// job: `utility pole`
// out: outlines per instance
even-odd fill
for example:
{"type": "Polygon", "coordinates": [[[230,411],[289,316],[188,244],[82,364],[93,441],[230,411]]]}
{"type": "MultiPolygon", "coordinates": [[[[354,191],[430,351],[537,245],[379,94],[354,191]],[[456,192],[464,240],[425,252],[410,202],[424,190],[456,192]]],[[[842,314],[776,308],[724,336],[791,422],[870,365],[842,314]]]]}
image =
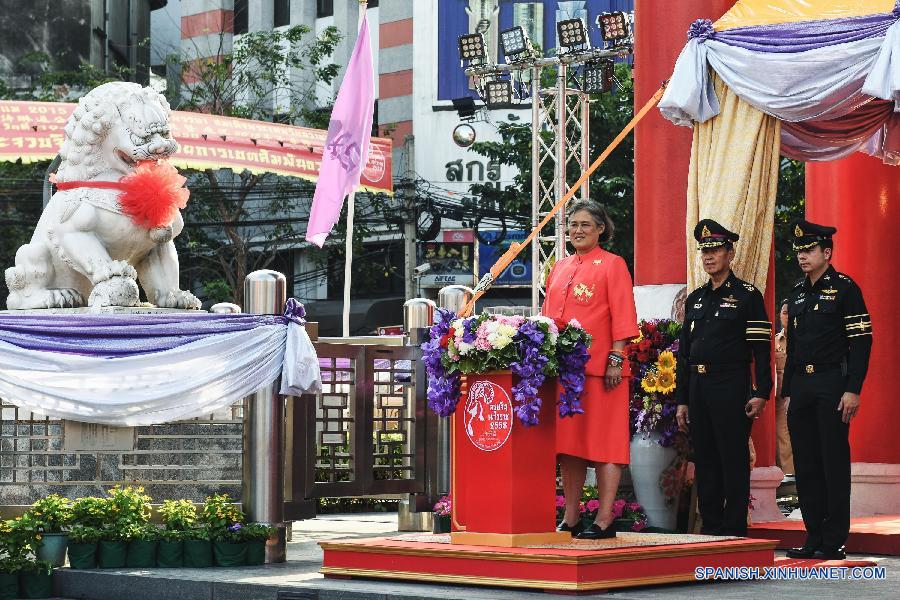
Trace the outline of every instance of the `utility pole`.
{"type": "Polygon", "coordinates": [[[404,225],[405,271],[405,296],[406,300],[417,298],[415,271],[417,259],[417,235],[416,231],[417,215],[415,203],[415,194],[413,182],[413,174],[415,170],[414,136],[410,134],[404,137],[404,150],[406,154],[405,172],[401,178],[400,185],[401,198],[404,204],[404,212],[405,216],[404,225]]]}

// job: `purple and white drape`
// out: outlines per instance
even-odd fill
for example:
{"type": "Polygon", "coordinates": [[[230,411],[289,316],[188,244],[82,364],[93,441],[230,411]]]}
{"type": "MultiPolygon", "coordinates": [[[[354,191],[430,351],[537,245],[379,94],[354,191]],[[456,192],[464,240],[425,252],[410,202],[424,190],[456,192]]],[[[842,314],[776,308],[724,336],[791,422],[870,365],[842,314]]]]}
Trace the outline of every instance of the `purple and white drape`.
{"type": "Polygon", "coordinates": [[[782,121],[781,154],[803,160],[832,160],[860,151],[880,157],[888,164],[900,164],[900,23],[900,7],[893,12],[838,19],[794,22],[742,27],[716,31],[709,20],[696,21],[690,28],[688,43],[680,55],[667,90],[660,104],[661,113],[677,124],[686,125],[706,121],[720,113],[709,72],[711,67],[739,97],[756,108],[782,121]]]}
{"type": "Polygon", "coordinates": [[[321,378],[316,352],[302,324],[302,306],[291,301],[285,316],[189,314],[135,315],[22,315],[0,314],[0,396],[12,404],[43,415],[86,422],[132,426],[166,422],[205,415],[228,406],[281,377],[281,393],[289,396],[321,390],[321,378]]]}

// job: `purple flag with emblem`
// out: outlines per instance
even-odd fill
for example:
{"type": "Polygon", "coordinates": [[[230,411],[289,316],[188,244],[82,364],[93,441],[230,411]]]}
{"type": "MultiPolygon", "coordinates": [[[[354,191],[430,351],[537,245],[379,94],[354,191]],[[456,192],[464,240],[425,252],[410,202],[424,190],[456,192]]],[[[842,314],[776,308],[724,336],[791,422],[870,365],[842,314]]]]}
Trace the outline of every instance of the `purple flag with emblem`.
{"type": "Polygon", "coordinates": [[[322,247],[333,226],[339,218],[344,197],[353,192],[358,185],[368,157],[373,117],[374,95],[374,79],[371,46],[367,18],[363,17],[361,21],[358,37],[332,112],[306,235],[307,241],[322,247]]]}

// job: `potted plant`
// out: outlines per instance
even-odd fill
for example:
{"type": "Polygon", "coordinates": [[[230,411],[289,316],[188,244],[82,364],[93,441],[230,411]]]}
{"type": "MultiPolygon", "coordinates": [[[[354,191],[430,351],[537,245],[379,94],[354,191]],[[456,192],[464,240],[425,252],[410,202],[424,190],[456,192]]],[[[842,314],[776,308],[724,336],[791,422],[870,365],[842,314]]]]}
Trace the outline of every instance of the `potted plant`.
{"type": "MultiPolygon", "coordinates": [[[[14,600],[20,597],[19,592],[19,573],[23,565],[24,559],[20,556],[15,556],[7,554],[4,548],[0,547],[0,600],[14,600]]],[[[1,528],[3,523],[0,523],[1,528]]]]}
{"type": "Polygon", "coordinates": [[[156,566],[156,556],[158,543],[160,539],[160,529],[154,524],[146,523],[141,525],[135,525],[130,528],[128,538],[129,540],[126,559],[126,566],[133,568],[151,568],[156,566]]]}
{"type": "Polygon", "coordinates": [[[29,510],[22,517],[29,528],[40,535],[40,542],[36,549],[36,556],[38,560],[50,562],[54,567],[61,567],[65,562],[68,534],[65,530],[71,523],[73,518],[72,507],[72,502],[66,498],[57,494],[52,494],[35,502],[29,510]]]}
{"type": "Polygon", "coordinates": [[[448,494],[440,498],[433,508],[433,533],[438,534],[445,534],[451,532],[451,525],[452,503],[451,495],[448,494]]]}
{"type": "Polygon", "coordinates": [[[99,530],[104,526],[104,520],[106,516],[107,508],[107,501],[105,498],[93,497],[83,497],[75,500],[72,505],[72,524],[99,530]]]}
{"type": "Polygon", "coordinates": [[[216,566],[228,567],[243,566],[246,561],[247,544],[244,540],[243,527],[241,523],[236,522],[222,529],[218,529],[214,532],[212,541],[214,558],[216,566]]]}
{"type": "Polygon", "coordinates": [[[97,566],[97,548],[101,535],[101,530],[95,527],[77,525],[72,527],[69,533],[68,556],[69,564],[70,568],[77,569],[95,569],[97,566]]]}
{"type": "Polygon", "coordinates": [[[197,524],[197,511],[193,503],[187,500],[166,500],[158,510],[165,528],[160,532],[160,539],[157,552],[157,566],[164,568],[175,568],[183,566],[184,558],[183,559],[185,533],[197,524]]]}
{"type": "Polygon", "coordinates": [[[182,532],[183,540],[183,566],[189,568],[196,568],[211,567],[213,563],[212,545],[210,539],[210,532],[207,526],[198,526],[182,532]]]}
{"type": "Polygon", "coordinates": [[[261,523],[251,523],[244,526],[242,529],[243,538],[246,544],[246,559],[245,564],[249,566],[256,566],[265,564],[265,551],[266,541],[276,533],[276,527],[261,523]]]}
{"type": "MultiPolygon", "coordinates": [[[[614,524],[616,531],[627,531],[636,532],[643,531],[647,526],[647,516],[642,506],[635,501],[619,496],[613,503],[612,511],[615,519],[614,524]]],[[[597,488],[593,486],[584,486],[582,500],[580,504],[580,510],[582,522],[586,527],[595,521],[600,505],[597,488]]],[[[556,501],[558,521],[563,518],[565,507],[565,497],[557,494],[556,501]]]]}
{"type": "Polygon", "coordinates": [[[143,487],[117,486],[110,489],[101,510],[103,526],[98,547],[98,567],[103,568],[121,568],[126,566],[128,541],[149,521],[151,512],[150,507],[150,497],[145,495],[143,487]]]}
{"type": "Polygon", "coordinates": [[[49,598],[53,596],[52,576],[53,568],[49,561],[38,560],[34,559],[25,559],[19,572],[19,593],[21,598],[33,599],[44,598],[49,598]]]}
{"type": "Polygon", "coordinates": [[[630,395],[631,464],[629,468],[637,497],[645,508],[652,526],[674,531],[676,524],[675,499],[680,493],[681,478],[671,478],[670,473],[682,473],[687,447],[687,438],[679,430],[676,420],[677,402],[674,392],[678,384],[675,373],[681,324],[669,319],[641,321],[640,336],[625,347],[626,356],[631,362],[630,395]]]}

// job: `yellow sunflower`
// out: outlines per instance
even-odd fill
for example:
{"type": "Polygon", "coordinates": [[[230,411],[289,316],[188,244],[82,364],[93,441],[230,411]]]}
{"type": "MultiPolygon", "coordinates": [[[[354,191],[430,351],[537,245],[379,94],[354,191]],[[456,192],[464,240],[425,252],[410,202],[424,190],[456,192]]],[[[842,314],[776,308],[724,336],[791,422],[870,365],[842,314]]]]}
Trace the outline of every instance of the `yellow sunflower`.
{"type": "Polygon", "coordinates": [[[648,372],[646,376],[642,379],[641,384],[643,390],[648,393],[653,393],[658,391],[657,382],[657,374],[652,372],[648,372]]]}
{"type": "Polygon", "coordinates": [[[656,381],[656,387],[657,391],[663,394],[670,394],[675,388],[675,373],[670,370],[662,370],[657,374],[656,381]]]}
{"type": "Polygon", "coordinates": [[[661,353],[660,352],[657,363],[658,368],[662,371],[668,370],[669,371],[674,371],[676,364],[676,360],[673,353],[670,351],[665,351],[661,353]]]}

